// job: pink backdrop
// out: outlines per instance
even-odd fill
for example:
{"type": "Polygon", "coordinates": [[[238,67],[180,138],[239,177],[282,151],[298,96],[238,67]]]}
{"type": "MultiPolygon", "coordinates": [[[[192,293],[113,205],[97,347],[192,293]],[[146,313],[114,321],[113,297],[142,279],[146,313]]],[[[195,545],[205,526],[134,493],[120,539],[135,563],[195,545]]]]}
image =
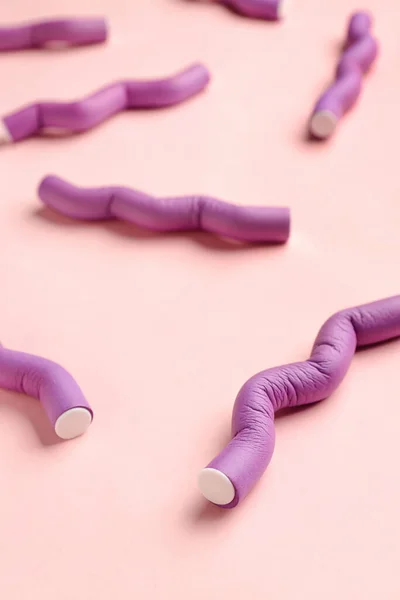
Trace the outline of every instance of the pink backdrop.
{"type": "Polygon", "coordinates": [[[328,402],[277,420],[277,450],[269,470],[250,497],[235,511],[224,511],[203,502],[196,488],[197,473],[229,437],[231,406],[241,384],[257,370],[306,357],[318,328],[332,311],[398,293],[400,193],[398,140],[400,95],[400,4],[395,0],[364,0],[363,7],[374,11],[382,52],[376,70],[367,78],[363,98],[328,145],[307,145],[303,127],[315,98],[330,78],[348,14],[361,6],[353,0],[293,0],[287,21],[282,25],[245,21],[218,7],[181,0],[19,0],[1,5],[3,23],[58,14],[109,14],[112,36],[109,45],[68,51],[0,55],[0,111],[5,113],[33,99],[76,98],[115,78],[165,75],[197,60],[205,61],[214,75],[209,91],[180,107],[168,111],[122,114],[87,134],[58,140],[38,139],[0,149],[1,339],[5,346],[50,357],[71,370],[97,413],[87,436],[57,445],[39,405],[30,399],[0,392],[0,596],[6,600],[100,600],[136,598],[143,600],[244,600],[355,600],[398,599],[400,594],[399,441],[399,342],[358,354],[342,387],[328,402]],[[119,223],[86,225],[72,222],[42,210],[35,191],[41,177],[52,172],[84,185],[121,183],[159,194],[202,192],[245,204],[290,204],[293,212],[293,234],[287,247],[235,249],[204,235],[152,235],[119,223]]]}

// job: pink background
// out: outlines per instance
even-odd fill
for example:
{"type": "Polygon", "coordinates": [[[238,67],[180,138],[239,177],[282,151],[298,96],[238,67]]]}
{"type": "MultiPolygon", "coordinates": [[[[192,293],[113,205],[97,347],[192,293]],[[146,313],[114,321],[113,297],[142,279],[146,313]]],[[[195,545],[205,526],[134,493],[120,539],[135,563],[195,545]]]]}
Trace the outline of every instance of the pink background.
{"type": "Polygon", "coordinates": [[[86,135],[57,140],[37,139],[0,149],[1,198],[0,207],[1,340],[6,346],[52,358],[71,370],[97,413],[87,436],[58,445],[39,405],[31,399],[0,392],[0,596],[6,600],[126,600],[218,600],[311,600],[398,599],[400,594],[399,441],[399,342],[358,354],[342,387],[328,402],[277,420],[277,449],[268,472],[248,499],[235,511],[223,511],[204,502],[196,488],[197,473],[229,438],[231,406],[241,383],[258,370],[307,357],[318,328],[330,314],[342,308],[399,293],[400,197],[398,140],[400,95],[400,3],[395,0],[364,0],[362,7],[374,11],[382,53],[375,70],[366,80],[362,101],[341,125],[330,145],[310,145],[304,141],[304,126],[315,98],[330,79],[349,12],[361,6],[353,0],[293,0],[288,19],[282,25],[245,21],[222,8],[183,0],[18,0],[2,3],[2,22],[54,15],[104,13],[110,17],[111,39],[107,46],[65,51],[0,55],[0,111],[4,114],[31,100],[79,97],[116,78],[165,75],[201,59],[214,73],[209,91],[180,107],[167,111],[121,114],[86,135]],[[42,210],[35,192],[41,177],[52,172],[82,185],[125,184],[157,194],[203,192],[243,204],[291,205],[294,231],[287,247],[238,249],[204,235],[151,235],[121,223],[87,225],[69,221],[42,210]]]}

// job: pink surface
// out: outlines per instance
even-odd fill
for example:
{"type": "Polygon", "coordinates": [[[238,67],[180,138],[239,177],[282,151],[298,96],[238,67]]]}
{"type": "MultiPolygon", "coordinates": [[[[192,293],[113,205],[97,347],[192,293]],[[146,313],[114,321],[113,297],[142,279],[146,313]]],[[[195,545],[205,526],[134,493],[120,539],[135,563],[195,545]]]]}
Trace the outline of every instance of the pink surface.
{"type": "Polygon", "coordinates": [[[39,139],[0,149],[2,199],[0,206],[1,342],[9,347],[46,356],[63,364],[77,379],[97,414],[88,435],[70,443],[56,444],[40,406],[26,398],[0,392],[0,481],[1,485],[0,596],[8,600],[154,599],[305,600],[398,599],[400,592],[399,443],[398,341],[357,355],[342,388],[328,401],[277,420],[277,449],[267,474],[240,508],[227,512],[204,503],[196,488],[196,474],[229,438],[231,405],[242,382],[260,369],[305,358],[321,323],[335,310],[399,293],[400,213],[398,130],[400,43],[396,23],[400,18],[400,4],[394,0],[366,0],[362,6],[352,0],[293,0],[288,20],[282,25],[245,21],[220,7],[177,0],[43,0],[39,3],[20,0],[2,7],[2,22],[61,14],[109,14],[112,34],[110,45],[60,52],[0,55],[1,114],[37,98],[76,98],[115,78],[163,75],[199,59],[209,66],[215,78],[207,93],[171,111],[122,114],[88,134],[59,140],[39,139]],[[164,195],[199,191],[244,204],[292,205],[294,233],[287,247],[235,249],[206,235],[152,235],[121,223],[81,225],[42,210],[35,193],[37,182],[49,171],[83,185],[122,184],[164,195]],[[317,95],[330,80],[349,11],[361,8],[374,10],[382,53],[375,70],[366,80],[361,102],[341,124],[329,145],[308,145],[303,138],[304,125],[317,95]],[[375,433],[376,418],[380,420],[379,438],[375,433]]]}

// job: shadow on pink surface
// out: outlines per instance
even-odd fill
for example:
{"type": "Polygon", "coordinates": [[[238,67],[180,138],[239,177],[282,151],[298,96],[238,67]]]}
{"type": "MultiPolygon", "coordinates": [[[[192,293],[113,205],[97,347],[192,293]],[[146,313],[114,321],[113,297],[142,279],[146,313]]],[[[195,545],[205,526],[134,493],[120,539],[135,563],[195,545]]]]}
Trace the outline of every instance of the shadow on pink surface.
{"type": "Polygon", "coordinates": [[[42,407],[38,401],[30,397],[26,397],[21,394],[4,390],[0,390],[0,411],[1,419],[5,421],[8,417],[7,413],[15,412],[23,416],[22,418],[30,422],[35,433],[40,446],[54,446],[64,442],[57,435],[47,420],[42,407]]]}
{"type": "Polygon", "coordinates": [[[189,522],[189,526],[198,527],[214,528],[217,523],[226,522],[233,517],[233,511],[225,511],[220,507],[209,502],[202,498],[191,509],[187,514],[187,521],[189,522]]]}

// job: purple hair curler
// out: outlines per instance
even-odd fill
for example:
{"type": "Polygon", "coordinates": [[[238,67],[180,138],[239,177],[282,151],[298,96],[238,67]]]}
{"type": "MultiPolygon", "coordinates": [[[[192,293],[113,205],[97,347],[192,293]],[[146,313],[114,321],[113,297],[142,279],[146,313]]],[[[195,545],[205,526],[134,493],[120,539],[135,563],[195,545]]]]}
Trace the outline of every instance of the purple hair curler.
{"type": "Polygon", "coordinates": [[[80,388],[71,375],[63,368],[50,360],[24,353],[6,349],[0,345],[0,388],[28,395],[37,398],[41,403],[57,435],[62,439],[72,439],[85,433],[92,421],[93,413],[80,388]]]}
{"type": "Polygon", "coordinates": [[[359,12],[352,15],[349,22],[345,48],[337,67],[335,81],[324,93],[316,103],[310,121],[310,132],[314,137],[323,139],[332,135],[340,118],[354,105],[361,92],[363,75],[368,71],[378,55],[378,45],[376,39],[371,34],[372,19],[368,13],[359,12]]]}
{"type": "Polygon", "coordinates": [[[281,243],[286,242],[289,236],[290,224],[290,213],[288,208],[280,207],[248,207],[235,205],[205,196],[189,196],[174,198],[157,198],[137,191],[122,187],[108,187],[84,189],[74,186],[55,176],[44,177],[39,187],[38,195],[46,205],[63,214],[76,219],[97,220],[120,219],[154,231],[183,231],[204,230],[224,237],[228,237],[244,242],[258,242],[281,243]]]}
{"type": "Polygon", "coordinates": [[[287,0],[210,0],[226,6],[237,13],[250,18],[269,20],[278,20],[283,19],[286,15],[286,8],[287,0]]]}
{"type": "Polygon", "coordinates": [[[114,83],[79,101],[71,102],[40,102],[29,105],[4,117],[0,123],[0,143],[16,142],[34,135],[43,129],[49,128],[73,132],[82,132],[90,129],[117,113],[125,109],[156,108],[168,107],[182,102],[202,91],[210,81],[210,75],[207,69],[201,64],[195,64],[179,73],[164,79],[137,81],[126,81],[114,83]]]}
{"type": "Polygon", "coordinates": [[[333,393],[345,377],[356,349],[392,339],[400,336],[400,295],[339,312],[332,316],[321,328],[315,341],[310,358],[305,361],[266,370],[250,378],[240,390],[233,409],[232,430],[233,438],[226,448],[199,474],[199,486],[202,493],[209,501],[227,508],[235,507],[249,492],[263,474],[272,457],[275,441],[274,414],[280,409],[314,403],[323,400],[333,393]]]}
{"type": "Polygon", "coordinates": [[[31,22],[18,25],[0,27],[0,51],[10,51],[44,47],[58,45],[75,46],[95,44],[104,42],[107,37],[107,24],[104,18],[98,17],[90,18],[69,18],[48,20],[37,22],[31,22]]]}

